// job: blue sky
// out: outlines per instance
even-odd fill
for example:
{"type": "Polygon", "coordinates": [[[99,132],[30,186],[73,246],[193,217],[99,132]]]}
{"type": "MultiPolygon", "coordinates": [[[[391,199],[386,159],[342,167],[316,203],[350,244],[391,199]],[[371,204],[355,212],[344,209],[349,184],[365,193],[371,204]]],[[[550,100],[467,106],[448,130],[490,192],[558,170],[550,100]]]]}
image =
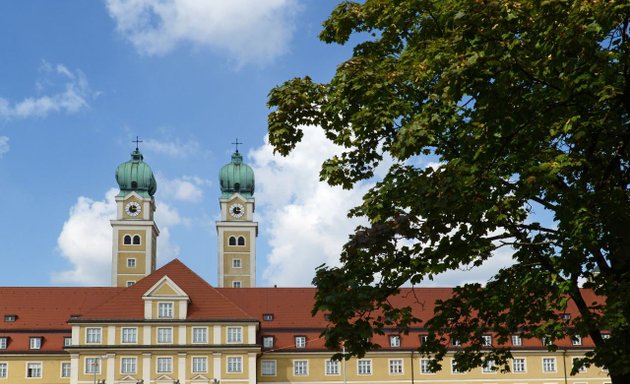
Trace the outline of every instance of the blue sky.
{"type": "Polygon", "coordinates": [[[0,49],[0,183],[0,245],[1,263],[0,285],[109,285],[111,254],[111,231],[108,220],[112,218],[116,166],[129,158],[136,135],[144,141],[139,147],[158,178],[157,221],[162,232],[158,244],[158,265],[177,257],[212,284],[216,283],[216,235],[214,223],[218,216],[218,171],[230,158],[235,137],[244,143],[240,148],[256,172],[256,214],[261,227],[258,242],[258,285],[309,286],[316,265],[336,262],[341,246],[357,223],[346,218],[347,209],[358,204],[369,184],[359,184],[354,191],[342,191],[318,182],[319,163],[336,151],[316,129],[307,130],[303,144],[288,158],[275,157],[265,141],[268,91],[292,77],[309,75],[316,81],[328,81],[338,64],[350,56],[352,47],[328,46],[317,39],[322,23],[334,7],[335,1],[263,0],[203,1],[180,0],[36,1],[34,0],[0,2],[0,49]]]}

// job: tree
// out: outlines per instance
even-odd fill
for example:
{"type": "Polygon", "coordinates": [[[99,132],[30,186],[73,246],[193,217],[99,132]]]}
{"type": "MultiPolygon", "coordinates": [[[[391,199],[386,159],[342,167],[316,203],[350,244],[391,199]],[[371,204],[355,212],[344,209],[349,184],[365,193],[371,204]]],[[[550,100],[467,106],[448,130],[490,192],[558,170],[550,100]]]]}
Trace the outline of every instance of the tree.
{"type": "Polygon", "coordinates": [[[343,340],[350,353],[361,355],[374,346],[366,338],[393,323],[403,329],[421,321],[434,337],[421,350],[436,357],[435,370],[446,350],[445,335],[457,337],[466,347],[456,357],[461,370],[478,366],[489,357],[506,369],[510,349],[500,345],[489,354],[480,348],[480,334],[493,331],[502,342],[512,333],[553,340],[569,336],[589,336],[596,346],[581,363],[608,367],[613,383],[630,382],[630,198],[629,146],[630,78],[629,34],[630,6],[628,2],[501,0],[368,0],[363,3],[341,2],[324,25],[320,38],[327,43],[345,44],[354,35],[359,41],[351,58],[340,64],[329,83],[315,83],[308,77],[292,79],[270,91],[269,139],[277,152],[286,156],[301,139],[304,126],[320,126],[331,141],[345,148],[345,152],[322,163],[321,178],[331,184],[350,188],[358,181],[371,178],[375,167],[389,154],[396,162],[350,215],[366,216],[370,225],[357,228],[342,252],[340,267],[320,266],[314,280],[318,290],[315,310],[327,310],[334,326],[326,331],[327,345],[335,349],[343,340]],[[405,308],[394,308],[386,301],[405,282],[418,283],[450,269],[477,266],[490,258],[499,247],[513,246],[513,265],[502,269],[485,284],[470,284],[455,288],[453,298],[439,303],[433,319],[417,319],[405,308]],[[581,316],[566,321],[560,315],[568,305],[575,305],[581,316]],[[437,157],[441,165],[435,168],[418,166],[427,155],[437,157]],[[550,225],[539,218],[546,214],[553,218],[550,225]]]}

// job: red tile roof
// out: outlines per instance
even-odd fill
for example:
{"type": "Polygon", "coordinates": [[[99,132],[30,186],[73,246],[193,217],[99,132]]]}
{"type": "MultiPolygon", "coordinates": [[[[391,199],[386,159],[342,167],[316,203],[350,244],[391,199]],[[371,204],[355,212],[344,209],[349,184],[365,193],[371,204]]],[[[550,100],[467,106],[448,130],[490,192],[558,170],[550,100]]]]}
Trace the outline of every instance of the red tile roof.
{"type": "Polygon", "coordinates": [[[189,296],[188,315],[188,320],[232,320],[255,321],[256,319],[251,316],[192,271],[179,260],[175,259],[141,280],[132,286],[122,290],[98,306],[85,313],[79,321],[94,321],[119,320],[140,321],[144,319],[144,304],[143,295],[159,281],[162,277],[167,276],[189,296]]]}

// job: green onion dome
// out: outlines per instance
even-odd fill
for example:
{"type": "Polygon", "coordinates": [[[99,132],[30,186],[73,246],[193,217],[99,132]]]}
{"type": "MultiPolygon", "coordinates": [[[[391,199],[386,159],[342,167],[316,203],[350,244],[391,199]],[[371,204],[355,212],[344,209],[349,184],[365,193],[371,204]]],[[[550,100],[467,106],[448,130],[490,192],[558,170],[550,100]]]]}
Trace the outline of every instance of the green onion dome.
{"type": "Polygon", "coordinates": [[[219,178],[222,195],[223,198],[227,198],[237,192],[246,198],[252,198],[254,193],[254,173],[251,167],[244,163],[242,155],[237,151],[232,155],[231,162],[221,168],[219,178]]]}
{"type": "Polygon", "coordinates": [[[131,154],[131,160],[130,160],[119,165],[116,171],[116,179],[120,189],[119,196],[124,196],[133,191],[144,197],[152,197],[155,193],[157,188],[157,184],[153,173],[148,164],[143,161],[143,156],[137,148],[131,154]]]}

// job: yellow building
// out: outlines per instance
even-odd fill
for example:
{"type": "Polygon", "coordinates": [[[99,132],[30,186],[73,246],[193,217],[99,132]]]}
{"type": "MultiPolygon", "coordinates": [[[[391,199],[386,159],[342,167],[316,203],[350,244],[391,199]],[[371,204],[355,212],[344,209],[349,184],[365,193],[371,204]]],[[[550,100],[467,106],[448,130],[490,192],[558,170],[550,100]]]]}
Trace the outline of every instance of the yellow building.
{"type": "MultiPolygon", "coordinates": [[[[131,160],[119,166],[116,176],[121,190],[117,197],[117,217],[112,222],[112,287],[87,288],[27,287],[0,287],[0,384],[70,384],[106,383],[110,384],[327,383],[449,384],[453,383],[508,384],[601,384],[609,382],[606,372],[593,366],[574,376],[569,375],[573,359],[583,356],[593,347],[589,339],[559,341],[557,352],[549,352],[540,340],[523,340],[516,334],[509,340],[514,356],[511,373],[501,374],[489,367],[459,373],[452,363],[452,355],[460,346],[453,345],[443,364],[444,369],[436,374],[428,372],[426,359],[416,352],[426,332],[421,328],[414,328],[405,336],[392,329],[374,339],[382,348],[362,358],[339,362],[331,360],[333,352],[326,349],[320,334],[328,325],[325,313],[311,317],[315,288],[262,288],[255,285],[255,243],[258,226],[254,219],[254,175],[237,151],[221,172],[221,218],[217,223],[218,245],[219,287],[212,287],[177,259],[156,270],[156,241],[159,231],[154,219],[156,183],[151,170],[136,147],[131,160]]],[[[415,316],[425,319],[432,314],[435,300],[448,298],[453,292],[448,288],[416,288],[413,295],[406,289],[390,300],[395,304],[412,306],[415,316]],[[418,305],[417,296],[422,296],[425,305],[418,305]]],[[[495,341],[493,335],[483,335],[489,349],[495,341]]]]}

